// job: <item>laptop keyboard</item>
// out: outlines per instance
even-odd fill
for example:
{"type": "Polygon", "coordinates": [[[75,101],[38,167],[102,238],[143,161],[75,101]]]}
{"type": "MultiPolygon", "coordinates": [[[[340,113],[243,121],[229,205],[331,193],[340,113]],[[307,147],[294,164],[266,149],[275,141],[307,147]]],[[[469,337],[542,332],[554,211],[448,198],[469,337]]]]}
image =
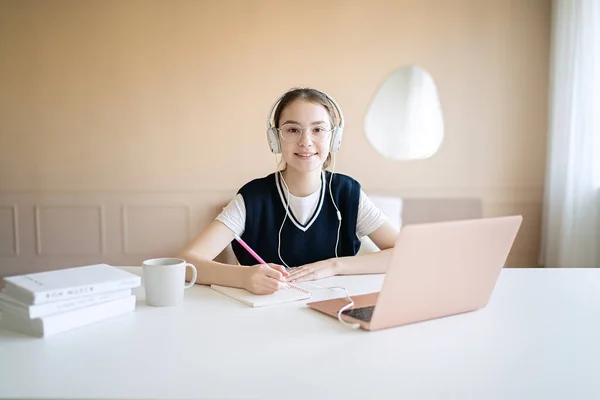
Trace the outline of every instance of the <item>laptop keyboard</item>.
{"type": "Polygon", "coordinates": [[[375,306],[368,306],[366,307],[355,308],[353,309],[347,310],[342,312],[342,314],[347,315],[352,317],[363,321],[368,322],[371,320],[374,309],[375,306]]]}

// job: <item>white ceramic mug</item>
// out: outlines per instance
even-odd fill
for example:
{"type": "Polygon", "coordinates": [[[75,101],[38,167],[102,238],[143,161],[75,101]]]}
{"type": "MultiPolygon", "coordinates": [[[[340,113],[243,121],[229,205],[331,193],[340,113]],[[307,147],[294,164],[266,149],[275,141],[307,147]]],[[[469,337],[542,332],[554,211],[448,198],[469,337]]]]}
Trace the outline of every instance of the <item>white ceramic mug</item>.
{"type": "Polygon", "coordinates": [[[189,263],[182,259],[174,258],[156,258],[147,260],[143,262],[143,277],[146,301],[148,305],[161,307],[176,306],[182,303],[184,295],[184,290],[193,286],[197,277],[197,269],[193,264],[189,263]],[[192,268],[193,276],[190,283],[186,285],[185,278],[186,267],[192,268]]]}

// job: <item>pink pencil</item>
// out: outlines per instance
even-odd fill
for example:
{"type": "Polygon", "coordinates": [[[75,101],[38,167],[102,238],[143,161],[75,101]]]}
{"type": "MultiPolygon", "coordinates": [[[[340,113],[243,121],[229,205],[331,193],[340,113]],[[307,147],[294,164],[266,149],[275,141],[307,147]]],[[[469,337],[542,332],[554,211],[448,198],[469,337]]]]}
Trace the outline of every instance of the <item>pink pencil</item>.
{"type": "MultiPolygon", "coordinates": [[[[235,235],[234,235],[236,240],[262,265],[268,265],[255,251],[250,248],[248,244],[245,243],[239,236],[235,235]]],[[[308,294],[309,292],[299,287],[286,282],[283,282],[284,285],[289,288],[301,291],[308,294]]]]}
{"type": "Polygon", "coordinates": [[[257,260],[260,264],[267,265],[267,263],[253,250],[242,240],[239,236],[235,235],[235,239],[257,260]]]}

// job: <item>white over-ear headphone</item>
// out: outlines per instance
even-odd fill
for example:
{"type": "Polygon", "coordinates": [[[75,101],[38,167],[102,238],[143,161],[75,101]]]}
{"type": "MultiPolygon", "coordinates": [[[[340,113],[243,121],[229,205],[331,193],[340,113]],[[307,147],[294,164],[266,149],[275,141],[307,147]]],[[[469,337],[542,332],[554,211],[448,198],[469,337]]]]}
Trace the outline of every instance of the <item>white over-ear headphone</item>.
{"type": "MultiPolygon", "coordinates": [[[[344,118],[341,110],[336,101],[324,92],[313,89],[325,96],[334,107],[338,117],[338,123],[333,127],[330,148],[330,152],[338,152],[340,148],[343,134],[344,118]]],[[[273,116],[273,112],[282,99],[287,93],[279,97],[275,103],[272,106],[269,112],[267,122],[267,138],[271,152],[277,154],[281,153],[281,145],[278,130],[274,121],[272,120],[273,116]]]]}

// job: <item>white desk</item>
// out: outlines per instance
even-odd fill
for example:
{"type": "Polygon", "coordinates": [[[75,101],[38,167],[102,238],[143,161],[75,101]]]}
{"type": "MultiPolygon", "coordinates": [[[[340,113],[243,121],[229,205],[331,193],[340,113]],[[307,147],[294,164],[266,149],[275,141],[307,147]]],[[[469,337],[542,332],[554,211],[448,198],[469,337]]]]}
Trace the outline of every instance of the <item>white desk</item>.
{"type": "MultiPolygon", "coordinates": [[[[141,300],[133,313],[44,339],[32,338],[0,329],[0,397],[17,398],[210,398],[335,399],[339,398],[400,399],[600,399],[600,270],[506,269],[502,273],[488,308],[476,312],[375,332],[355,331],[298,303],[253,309],[204,287],[196,287],[187,291],[185,304],[177,308],[150,308],[141,300]]],[[[331,277],[320,285],[344,284],[353,295],[379,289],[382,276],[331,277]]],[[[319,299],[333,294],[317,290],[319,299]]]]}

